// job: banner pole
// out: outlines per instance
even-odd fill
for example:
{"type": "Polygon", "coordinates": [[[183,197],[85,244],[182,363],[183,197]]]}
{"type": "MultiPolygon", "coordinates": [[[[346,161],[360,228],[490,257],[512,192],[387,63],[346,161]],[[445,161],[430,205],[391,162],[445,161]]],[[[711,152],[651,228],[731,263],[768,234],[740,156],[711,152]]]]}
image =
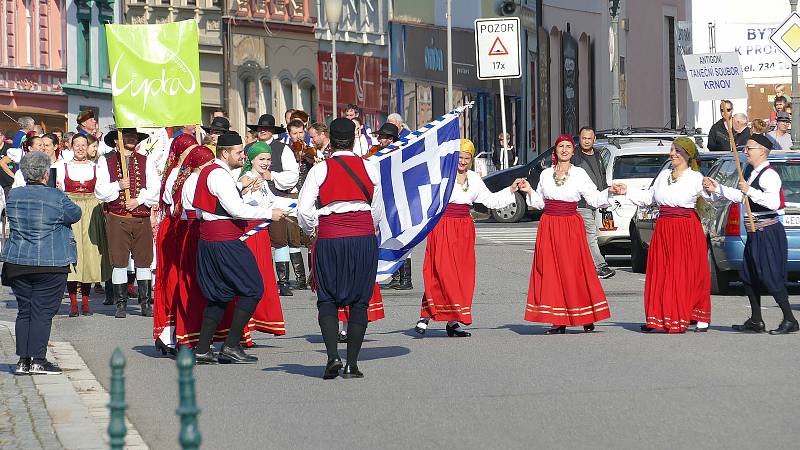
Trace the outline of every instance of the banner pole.
{"type": "MultiPolygon", "coordinates": [[[[728,128],[730,148],[733,155],[740,182],[744,182],[745,181],[742,168],[739,159],[739,155],[735,143],[733,133],[733,129],[732,116],[730,112],[724,111],[722,114],[724,115],[728,128]]],[[[754,220],[749,200],[745,194],[745,204],[747,212],[749,227],[750,232],[755,230],[754,220]]]]}
{"type": "MultiPolygon", "coordinates": [[[[119,158],[121,166],[122,178],[123,180],[127,180],[129,177],[127,166],[127,162],[123,153],[124,148],[122,132],[120,128],[117,128],[117,146],[119,154],[119,158]]],[[[124,189],[124,193],[126,202],[130,200],[130,189],[124,189]]]]}
{"type": "Polygon", "coordinates": [[[198,144],[198,145],[202,145],[201,133],[200,131],[202,127],[200,126],[202,125],[197,125],[195,129],[195,138],[198,144]]]}

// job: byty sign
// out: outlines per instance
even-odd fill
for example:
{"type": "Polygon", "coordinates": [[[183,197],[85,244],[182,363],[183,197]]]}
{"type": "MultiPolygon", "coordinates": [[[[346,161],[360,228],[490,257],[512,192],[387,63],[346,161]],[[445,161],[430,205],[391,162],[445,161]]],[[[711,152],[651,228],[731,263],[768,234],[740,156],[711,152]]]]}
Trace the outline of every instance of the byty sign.
{"type": "Polygon", "coordinates": [[[520,21],[518,17],[510,18],[475,19],[476,58],[478,69],[478,79],[521,78],[520,21]]]}

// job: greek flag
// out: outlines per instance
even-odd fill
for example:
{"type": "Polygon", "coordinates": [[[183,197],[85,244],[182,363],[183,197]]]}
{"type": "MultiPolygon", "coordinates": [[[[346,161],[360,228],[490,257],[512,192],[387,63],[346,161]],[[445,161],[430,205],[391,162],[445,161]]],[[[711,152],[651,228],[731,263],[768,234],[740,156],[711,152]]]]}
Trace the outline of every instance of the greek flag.
{"type": "Polygon", "coordinates": [[[398,269],[412,249],[423,240],[438,222],[448,204],[456,178],[460,145],[459,111],[455,110],[443,116],[372,157],[370,161],[376,164],[380,172],[384,214],[380,224],[380,237],[377,281],[383,281],[391,277],[392,273],[398,269]]]}

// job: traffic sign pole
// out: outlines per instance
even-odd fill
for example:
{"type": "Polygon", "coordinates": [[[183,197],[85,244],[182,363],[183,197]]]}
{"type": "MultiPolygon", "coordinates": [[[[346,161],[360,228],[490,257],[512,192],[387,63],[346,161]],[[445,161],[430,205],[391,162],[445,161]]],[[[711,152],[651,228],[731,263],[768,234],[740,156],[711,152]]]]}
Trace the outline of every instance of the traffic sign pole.
{"type": "Polygon", "coordinates": [[[510,163],[507,156],[508,140],[508,136],[506,133],[506,113],[505,106],[504,83],[504,79],[499,79],[500,89],[501,122],[502,128],[501,132],[503,137],[503,143],[501,149],[500,162],[501,160],[501,168],[506,169],[510,163]]]}
{"type": "Polygon", "coordinates": [[[800,150],[800,111],[795,111],[794,105],[800,104],[800,93],[798,93],[798,62],[800,62],[800,16],[797,12],[798,0],[790,0],[790,14],[783,24],[774,31],[770,38],[792,63],[792,103],[793,107],[791,136],[793,144],[791,150],[800,150]]]}
{"type": "MultiPolygon", "coordinates": [[[[792,111],[791,133],[792,141],[792,150],[800,150],[800,109],[796,110],[793,106],[792,111]]],[[[791,76],[792,74],[792,105],[799,105],[798,98],[798,65],[793,60],[791,76]]],[[[790,0],[790,8],[792,13],[796,13],[798,1],[796,0],[790,0]]]]}

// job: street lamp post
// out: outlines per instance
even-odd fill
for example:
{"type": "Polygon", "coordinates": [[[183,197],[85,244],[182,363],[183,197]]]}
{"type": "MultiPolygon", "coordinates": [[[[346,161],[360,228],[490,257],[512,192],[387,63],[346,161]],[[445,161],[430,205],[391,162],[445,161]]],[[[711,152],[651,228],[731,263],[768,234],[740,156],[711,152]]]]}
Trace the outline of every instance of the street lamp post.
{"type": "Polygon", "coordinates": [[[619,8],[620,0],[610,0],[610,5],[609,9],[611,17],[611,23],[613,43],[613,48],[612,71],[613,75],[612,82],[612,95],[611,99],[612,113],[612,129],[619,129],[621,126],[621,116],[620,109],[621,105],[620,92],[619,56],[619,8]]]}
{"type": "Polygon", "coordinates": [[[332,89],[332,112],[333,118],[336,118],[338,113],[337,100],[337,80],[338,76],[337,71],[336,48],[336,36],[341,18],[342,14],[343,4],[343,0],[324,0],[324,6],[325,14],[329,29],[331,33],[331,41],[332,45],[331,49],[332,89]]]}
{"type": "MultiPolygon", "coordinates": [[[[792,83],[791,106],[792,104],[791,133],[792,141],[793,143],[791,147],[792,150],[800,150],[800,96],[798,92],[798,65],[793,62],[791,69],[792,83]],[[797,111],[795,111],[795,106],[799,107],[797,111]]],[[[793,13],[797,11],[798,0],[790,0],[790,13],[793,13]]]]}

